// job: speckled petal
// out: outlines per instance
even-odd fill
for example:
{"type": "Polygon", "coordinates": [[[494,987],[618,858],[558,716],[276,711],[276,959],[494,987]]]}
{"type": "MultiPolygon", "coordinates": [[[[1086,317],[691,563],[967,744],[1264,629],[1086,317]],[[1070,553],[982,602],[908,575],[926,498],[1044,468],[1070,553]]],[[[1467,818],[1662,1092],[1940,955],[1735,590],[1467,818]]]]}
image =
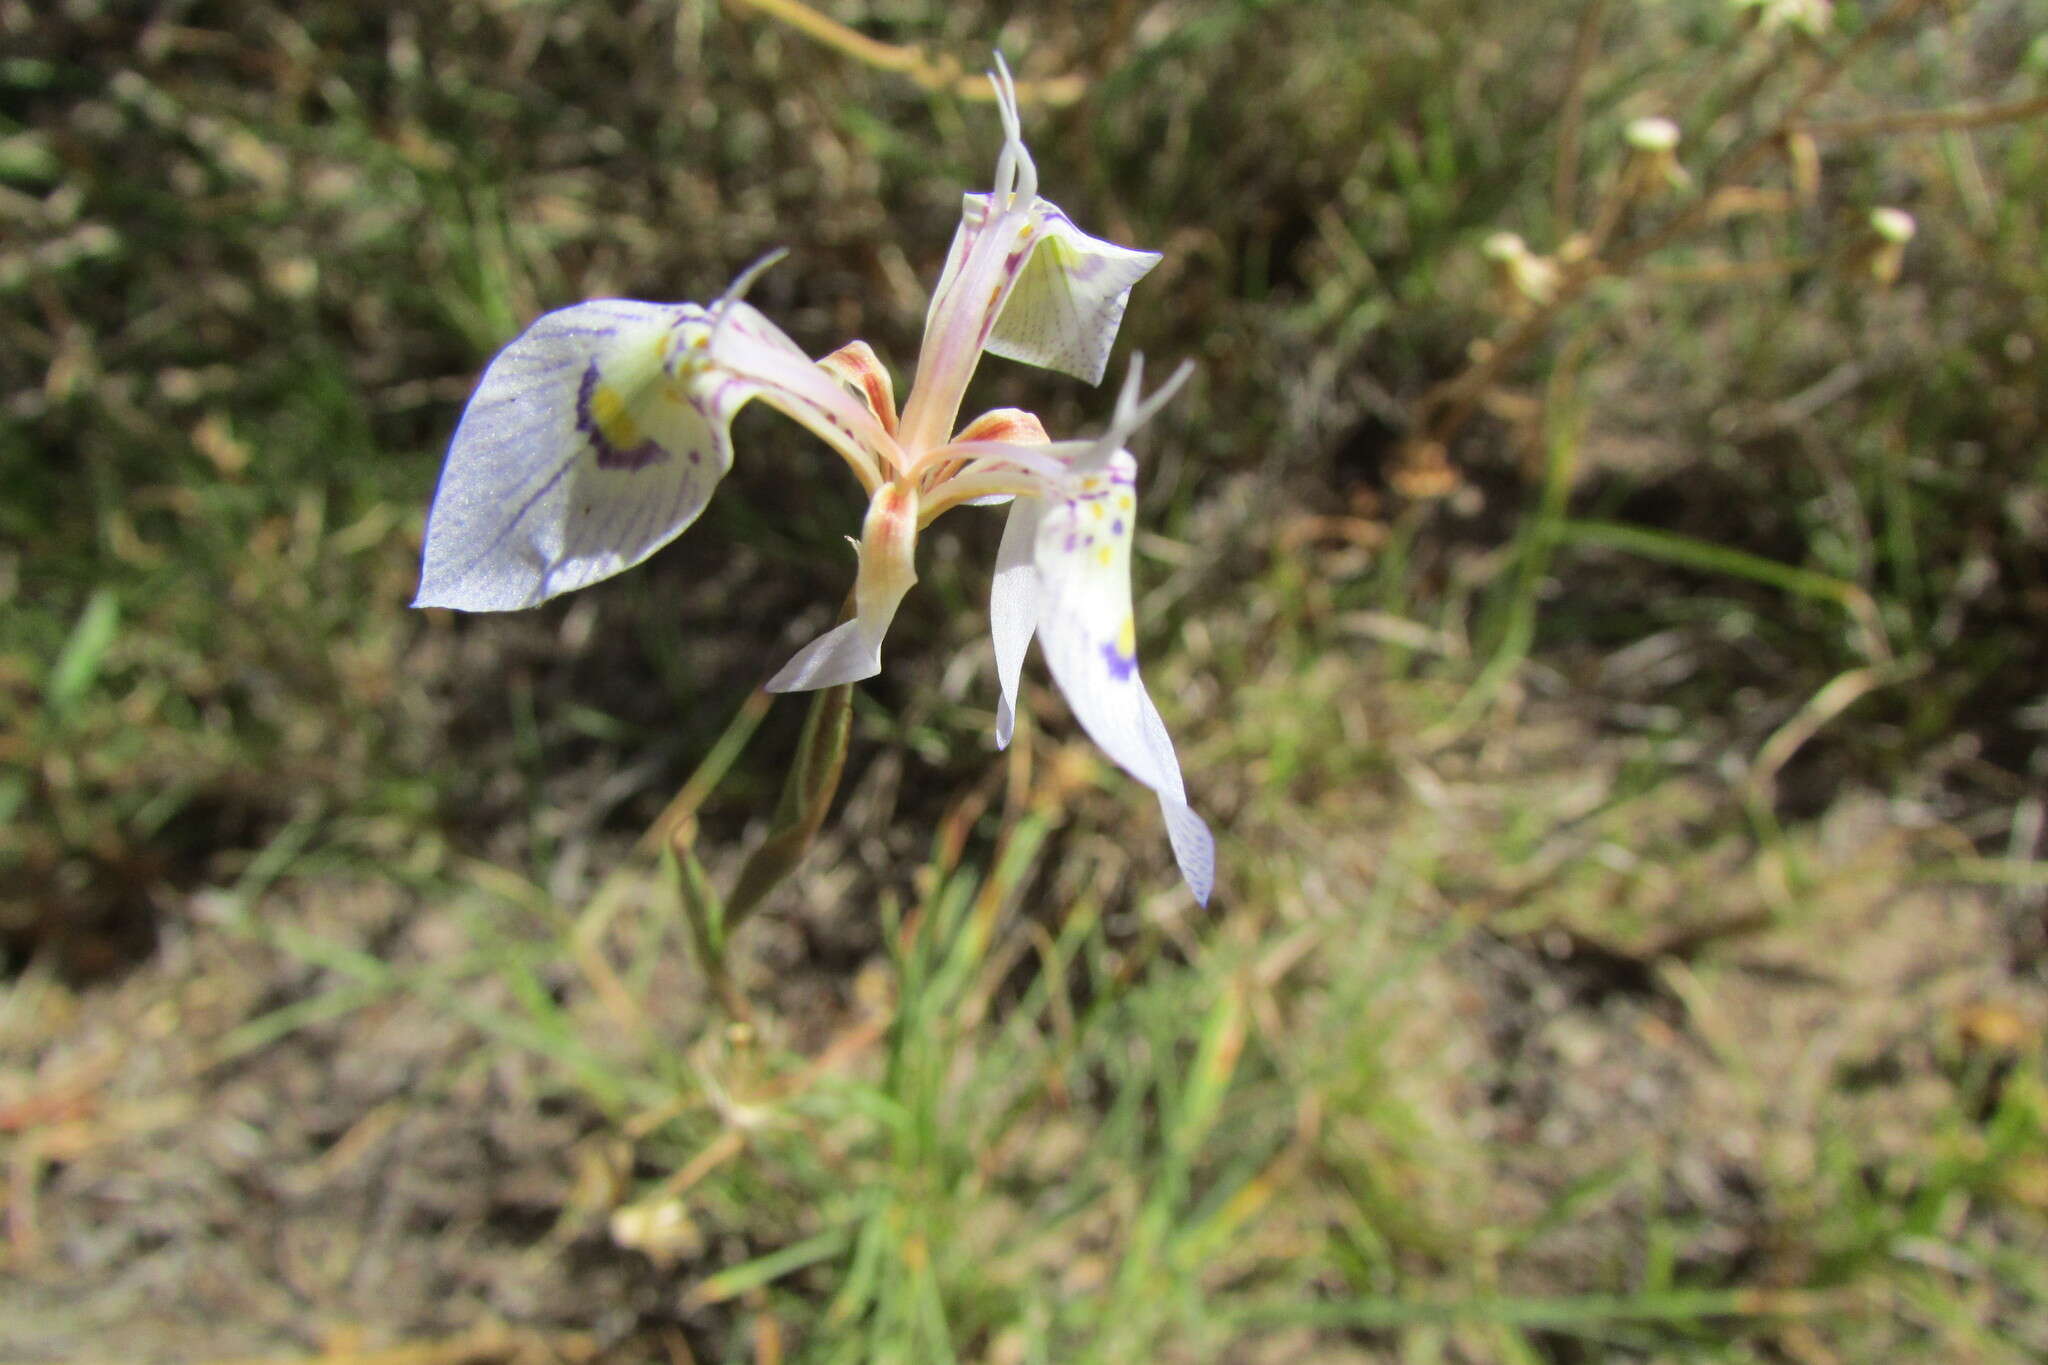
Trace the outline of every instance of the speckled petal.
{"type": "Polygon", "coordinates": [[[1037,631],[1052,674],[1080,725],[1110,758],[1157,794],[1180,870],[1197,899],[1206,903],[1213,884],[1214,848],[1208,827],[1188,806],[1178,761],[1166,730],[1144,686],[1137,663],[1130,582],[1130,551],[1135,515],[1135,460],[1118,448],[1104,457],[1078,463],[1062,485],[1047,490],[1033,550],[1039,585],[1037,631]]]}

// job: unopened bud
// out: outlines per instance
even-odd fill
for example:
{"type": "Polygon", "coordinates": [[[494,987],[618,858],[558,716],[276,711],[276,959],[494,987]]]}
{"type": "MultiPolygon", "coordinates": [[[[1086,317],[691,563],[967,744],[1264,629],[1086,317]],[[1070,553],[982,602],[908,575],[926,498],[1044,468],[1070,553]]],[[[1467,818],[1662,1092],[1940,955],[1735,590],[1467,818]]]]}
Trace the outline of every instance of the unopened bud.
{"type": "Polygon", "coordinates": [[[1680,140],[1680,130],[1677,124],[1668,118],[1651,116],[1635,119],[1627,125],[1625,136],[1630,145],[1638,151],[1668,153],[1676,148],[1680,140]]]}
{"type": "Polygon", "coordinates": [[[1762,35],[1769,36],[1781,30],[1791,30],[1812,37],[1817,37],[1831,26],[1833,9],[1832,0],[1732,0],[1744,21],[1752,25],[1762,35]]]}
{"type": "Polygon", "coordinates": [[[1917,231],[1917,224],[1912,215],[1901,209],[1886,206],[1873,209],[1869,216],[1869,223],[1872,229],[1883,240],[1901,246],[1911,241],[1917,231]]]}
{"type": "Polygon", "coordinates": [[[1518,234],[1508,231],[1497,231],[1486,238],[1481,247],[1482,254],[1491,261],[1502,263],[1528,255],[1528,249],[1525,242],[1518,234]]]}
{"type": "Polygon", "coordinates": [[[1893,207],[1880,207],[1871,211],[1868,220],[1870,235],[1861,254],[1860,266],[1877,285],[1888,288],[1896,282],[1902,270],[1905,248],[1917,233],[1917,224],[1909,213],[1893,207]]]}
{"type": "Polygon", "coordinates": [[[667,1199],[629,1205],[616,1209],[609,1221],[609,1232],[614,1243],[623,1248],[640,1252],[658,1265],[665,1266],[693,1257],[703,1250],[706,1241],[680,1199],[667,1199]]]}
{"type": "Polygon", "coordinates": [[[1550,302],[1557,296],[1562,273],[1555,261],[1533,254],[1519,235],[1508,231],[1492,233],[1483,243],[1480,251],[1494,266],[1497,285],[1509,313],[1525,313],[1530,305],[1540,306],[1550,302]]]}
{"type": "Polygon", "coordinates": [[[1624,137],[1631,149],[1628,172],[1638,193],[1654,193],[1682,187],[1689,181],[1675,154],[1682,136],[1679,126],[1668,118],[1652,116],[1634,119],[1625,128],[1624,137]]]}

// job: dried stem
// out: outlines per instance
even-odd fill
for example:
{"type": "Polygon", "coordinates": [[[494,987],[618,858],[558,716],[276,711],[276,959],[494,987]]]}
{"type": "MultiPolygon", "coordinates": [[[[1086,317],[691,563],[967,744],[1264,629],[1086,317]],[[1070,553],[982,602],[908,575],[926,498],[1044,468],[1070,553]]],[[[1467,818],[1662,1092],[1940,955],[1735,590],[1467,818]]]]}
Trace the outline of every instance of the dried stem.
{"type": "MultiPolygon", "coordinates": [[[[800,0],[726,0],[729,5],[756,10],[867,66],[903,75],[927,91],[950,93],[962,99],[990,101],[996,96],[979,70],[970,71],[948,55],[931,56],[921,45],[894,45],[875,40],[811,8],[800,0]]],[[[1068,75],[1033,81],[1017,81],[1016,92],[1019,103],[1065,106],[1080,100],[1087,83],[1078,76],[1068,75]]]]}
{"type": "Polygon", "coordinates": [[[1918,110],[1863,118],[1805,123],[1792,130],[1815,137],[1860,137],[1913,132],[1960,130],[2021,121],[2048,114],[2048,94],[2003,103],[1957,106],[1945,109],[1918,110]]]}
{"type": "Polygon", "coordinates": [[[1576,34],[1560,117],[1556,165],[1553,184],[1553,217],[1560,227],[1573,221],[1572,206],[1576,198],[1585,97],[1585,80],[1590,68],[1607,6],[1607,0],[1590,0],[1581,15],[1576,34]]]}
{"type": "Polygon", "coordinates": [[[1896,0],[1895,4],[1810,77],[1772,127],[1734,148],[1702,177],[1702,191],[1691,203],[1657,230],[1618,249],[1611,257],[1596,255],[1567,266],[1555,297],[1536,309],[1462,371],[1431,388],[1417,401],[1412,429],[1422,439],[1445,444],[1470,418],[1482,397],[1506,371],[1540,341],[1563,312],[1579,300],[1594,281],[1604,277],[1627,277],[1652,255],[1707,223],[1713,215],[1717,192],[1743,179],[1803,124],[1808,109],[1869,49],[1925,6],[1928,0],[1896,0]]]}
{"type": "Polygon", "coordinates": [[[1749,261],[1715,262],[1685,267],[1677,267],[1649,272],[1645,277],[1655,284],[1722,284],[1746,280],[1763,279],[1813,269],[1822,264],[1823,258],[1814,256],[1803,256],[1749,261]]]}

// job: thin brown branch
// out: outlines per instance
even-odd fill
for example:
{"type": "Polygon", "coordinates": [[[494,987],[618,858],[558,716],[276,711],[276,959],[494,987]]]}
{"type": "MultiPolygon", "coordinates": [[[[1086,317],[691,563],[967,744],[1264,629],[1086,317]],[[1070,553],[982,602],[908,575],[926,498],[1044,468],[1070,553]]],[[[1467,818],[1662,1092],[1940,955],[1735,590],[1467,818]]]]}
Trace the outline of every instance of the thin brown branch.
{"type": "Polygon", "coordinates": [[[2022,121],[2048,114],[2048,93],[2029,98],[1996,104],[1980,104],[1911,111],[1860,118],[1805,123],[1792,130],[1815,137],[1854,138],[1901,133],[1968,129],[2022,121]]]}
{"type": "Polygon", "coordinates": [[[1674,267],[1650,272],[1645,276],[1651,283],[1662,285],[1693,284],[1719,284],[1768,278],[1814,268],[1821,263],[1821,258],[1810,256],[1742,261],[1720,261],[1685,267],[1674,267]]]}
{"type": "Polygon", "coordinates": [[[1585,85],[1607,6],[1607,0],[1590,0],[1581,15],[1576,33],[1563,104],[1560,113],[1557,157],[1553,185],[1553,216],[1559,227],[1572,221],[1572,207],[1577,195],[1581,134],[1585,100],[1585,85]]]}

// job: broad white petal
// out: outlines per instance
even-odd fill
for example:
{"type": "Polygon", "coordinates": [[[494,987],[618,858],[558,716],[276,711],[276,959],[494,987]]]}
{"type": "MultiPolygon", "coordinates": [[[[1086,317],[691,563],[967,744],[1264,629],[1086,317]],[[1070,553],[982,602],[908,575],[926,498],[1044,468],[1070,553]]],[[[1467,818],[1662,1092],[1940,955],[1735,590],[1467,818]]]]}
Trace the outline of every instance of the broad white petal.
{"type": "Polygon", "coordinates": [[[1091,384],[1100,383],[1133,286],[1163,258],[1157,253],[1130,249],[1082,233],[1058,207],[1040,198],[1034,202],[1031,217],[1037,243],[1019,270],[984,347],[992,354],[1070,374],[1091,384]]]}
{"type": "Polygon", "coordinates": [[[1046,503],[1037,498],[1018,498],[1012,502],[997,556],[991,594],[990,617],[1000,695],[996,715],[996,741],[999,748],[1007,748],[1013,736],[1022,665],[1037,622],[1040,593],[1035,556],[1037,537],[1046,503]]]}
{"type": "Polygon", "coordinates": [[[746,392],[700,393],[673,381],[665,366],[680,326],[701,309],[624,300],[599,300],[560,310],[541,318],[492,360],[456,431],[429,516],[417,604],[480,611],[525,608],[609,576],[645,559],[696,519],[732,460],[727,425],[746,392]]]}
{"type": "Polygon", "coordinates": [[[840,451],[872,487],[878,463],[894,458],[895,442],[864,407],[756,310],[742,302],[725,303],[725,320],[694,304],[660,305],[628,300],[598,300],[547,313],[493,358],[457,427],[429,516],[417,604],[477,611],[521,609],[611,576],[646,559],[695,520],[732,462],[729,422],[745,403],[760,396],[840,451]]]}
{"type": "Polygon", "coordinates": [[[1196,898],[1205,904],[1213,885],[1214,843],[1205,823],[1187,805],[1180,769],[1170,739],[1143,684],[1136,660],[1130,584],[1130,550],[1135,514],[1135,460],[1119,448],[1107,457],[1078,464],[1067,479],[1047,488],[1033,552],[1041,591],[1037,616],[1038,635],[1053,676],[1082,727],[1110,758],[1157,794],[1179,868],[1196,898]]]}

